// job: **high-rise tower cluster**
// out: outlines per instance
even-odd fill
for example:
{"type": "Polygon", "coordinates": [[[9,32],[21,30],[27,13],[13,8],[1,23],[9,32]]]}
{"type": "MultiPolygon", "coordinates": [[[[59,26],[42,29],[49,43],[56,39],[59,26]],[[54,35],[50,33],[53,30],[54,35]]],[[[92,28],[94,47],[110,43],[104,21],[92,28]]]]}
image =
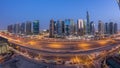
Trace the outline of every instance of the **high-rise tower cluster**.
{"type": "Polygon", "coordinates": [[[111,23],[103,23],[100,19],[98,22],[98,33],[94,22],[95,21],[90,21],[90,16],[87,10],[86,20],[80,19],[77,20],[77,23],[75,23],[73,19],[68,19],[55,21],[53,20],[54,19],[50,20],[50,24],[49,28],[50,26],[49,32],[50,32],[49,36],[52,37],[60,36],[58,37],[68,36],[72,35],[77,36],[92,35],[96,35],[96,33],[100,35],[103,35],[108,34],[106,35],[116,34],[118,31],[117,23],[109,22],[111,23]]]}
{"type": "MultiPolygon", "coordinates": [[[[86,13],[86,20],[82,19],[78,19],[76,23],[73,19],[72,19],[59,20],[55,21],[52,19],[50,20],[49,31],[49,37],[54,38],[54,37],[58,37],[73,36],[88,36],[90,35],[95,36],[96,34],[103,35],[109,35],[118,33],[118,27],[117,23],[109,22],[111,23],[103,23],[100,19],[98,22],[98,29],[96,29],[96,25],[95,25],[94,21],[90,21],[90,16],[88,10],[86,13]]],[[[39,33],[39,29],[40,29],[39,25],[39,21],[37,20],[36,20],[32,22],[30,21],[28,21],[25,23],[18,24],[8,25],[8,32],[16,34],[32,35],[38,35],[39,33]]]]}
{"type": "Polygon", "coordinates": [[[24,22],[26,23],[16,24],[8,25],[8,32],[16,34],[20,34],[29,35],[35,35],[39,34],[39,20],[36,20],[32,22],[30,21],[24,22]]]}
{"type": "Polygon", "coordinates": [[[101,21],[99,21],[98,26],[98,30],[99,34],[109,34],[109,35],[118,33],[118,27],[117,23],[109,22],[111,23],[104,23],[101,21]]]}

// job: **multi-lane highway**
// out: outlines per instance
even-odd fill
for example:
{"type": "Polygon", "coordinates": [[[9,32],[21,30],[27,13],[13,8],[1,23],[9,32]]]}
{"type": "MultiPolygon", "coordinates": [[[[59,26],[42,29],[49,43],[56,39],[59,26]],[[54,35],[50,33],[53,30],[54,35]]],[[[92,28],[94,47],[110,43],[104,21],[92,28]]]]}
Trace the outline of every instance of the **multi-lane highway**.
{"type": "Polygon", "coordinates": [[[16,37],[12,36],[14,37],[10,37],[9,35],[5,36],[7,35],[0,35],[3,37],[7,38],[10,43],[15,43],[13,44],[19,45],[21,46],[30,48],[38,50],[47,51],[53,53],[51,52],[62,53],[67,52],[74,53],[74,55],[76,51],[76,53],[80,53],[82,54],[83,52],[86,53],[96,52],[104,50],[109,50],[111,48],[115,47],[116,45],[113,46],[114,43],[116,43],[115,41],[110,39],[108,40],[91,41],[77,41],[73,40],[75,41],[65,40],[60,40],[62,39],[58,40],[57,38],[57,41],[54,41],[54,39],[41,39],[43,40],[39,39],[38,40],[34,39],[22,39],[21,41],[21,38],[16,37]],[[34,41],[35,40],[37,41],[34,41]]]}
{"type": "Polygon", "coordinates": [[[43,38],[43,37],[40,39],[33,39],[32,37],[32,39],[28,37],[27,38],[16,36],[18,35],[13,35],[4,33],[0,33],[0,36],[5,38],[9,40],[8,41],[12,47],[11,49],[16,52],[26,57],[31,58],[29,57],[35,58],[34,60],[42,61],[47,63],[51,63],[56,62],[54,63],[60,64],[64,62],[64,64],[70,65],[68,64],[74,64],[80,66],[87,66],[89,68],[91,65],[95,67],[100,67],[99,62],[101,62],[101,58],[103,61],[103,58],[107,56],[107,55],[118,51],[117,49],[120,48],[119,35],[116,39],[118,40],[109,39],[111,38],[105,40],[91,41],[72,40],[60,39],[55,39],[43,38]]]}

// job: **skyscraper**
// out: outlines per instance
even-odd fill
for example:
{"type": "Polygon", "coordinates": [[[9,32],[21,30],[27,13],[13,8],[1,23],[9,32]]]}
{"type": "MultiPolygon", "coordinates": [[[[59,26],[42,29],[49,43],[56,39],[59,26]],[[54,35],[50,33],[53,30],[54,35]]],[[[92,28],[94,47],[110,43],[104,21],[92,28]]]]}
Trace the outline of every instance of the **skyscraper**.
{"type": "Polygon", "coordinates": [[[57,30],[57,23],[58,22],[54,21],[54,32],[56,36],[57,34],[58,31],[57,30]]]}
{"type": "Polygon", "coordinates": [[[64,21],[60,20],[58,20],[56,26],[57,24],[57,33],[60,37],[61,36],[64,34],[64,21]]]}
{"type": "Polygon", "coordinates": [[[20,24],[17,24],[15,25],[16,29],[16,34],[20,34],[20,24]]]}
{"type": "Polygon", "coordinates": [[[90,23],[90,34],[93,35],[95,34],[95,25],[93,21],[91,22],[90,23]]]}
{"type": "Polygon", "coordinates": [[[98,26],[98,30],[99,34],[104,34],[104,23],[100,20],[99,19],[98,26]]]}
{"type": "Polygon", "coordinates": [[[16,28],[17,28],[15,23],[13,26],[13,33],[16,34],[16,28]]]}
{"type": "Polygon", "coordinates": [[[8,31],[8,32],[12,33],[13,31],[13,25],[8,25],[7,29],[8,31]]]}
{"type": "Polygon", "coordinates": [[[62,21],[62,34],[65,34],[65,23],[66,22],[62,21]]]}
{"type": "Polygon", "coordinates": [[[70,19],[65,19],[65,34],[66,36],[70,35],[70,19]]]}
{"type": "Polygon", "coordinates": [[[90,35],[90,18],[88,10],[87,13],[87,17],[86,15],[87,21],[86,25],[87,23],[86,27],[87,31],[86,29],[88,35],[89,33],[90,35]]]}
{"type": "Polygon", "coordinates": [[[21,26],[21,34],[25,34],[25,23],[22,23],[21,26]]]}
{"type": "Polygon", "coordinates": [[[75,24],[73,19],[70,19],[70,35],[74,35],[75,33],[75,24]]]}
{"type": "Polygon", "coordinates": [[[53,38],[55,33],[55,23],[53,19],[51,20],[50,21],[49,32],[49,34],[50,32],[49,37],[53,38]]]}
{"type": "Polygon", "coordinates": [[[32,28],[31,27],[32,25],[30,21],[27,21],[26,24],[26,35],[31,35],[32,33],[32,29],[31,31],[32,28]]]}
{"type": "Polygon", "coordinates": [[[86,20],[83,20],[84,26],[84,33],[85,35],[87,31],[86,30],[86,20]]]}
{"type": "Polygon", "coordinates": [[[117,34],[118,32],[118,27],[117,23],[114,23],[114,33],[117,34]]]}
{"type": "Polygon", "coordinates": [[[107,23],[105,23],[105,34],[109,34],[109,24],[107,23]]]}
{"type": "Polygon", "coordinates": [[[14,24],[13,27],[13,33],[15,34],[19,34],[20,32],[20,24],[14,24]]]}
{"type": "Polygon", "coordinates": [[[83,36],[84,34],[84,23],[82,19],[78,19],[77,24],[77,33],[79,36],[83,36]]]}
{"type": "Polygon", "coordinates": [[[34,35],[38,35],[39,33],[39,20],[35,20],[33,23],[33,33],[34,35]]]}
{"type": "Polygon", "coordinates": [[[110,34],[114,34],[114,26],[113,22],[110,22],[109,25],[109,32],[110,34]]]}

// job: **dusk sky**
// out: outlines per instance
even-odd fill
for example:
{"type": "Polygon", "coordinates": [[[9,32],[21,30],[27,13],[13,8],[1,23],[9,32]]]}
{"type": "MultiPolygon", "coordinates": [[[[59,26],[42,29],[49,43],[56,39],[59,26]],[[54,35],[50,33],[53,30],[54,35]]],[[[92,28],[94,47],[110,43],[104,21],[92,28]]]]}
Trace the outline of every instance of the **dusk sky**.
{"type": "Polygon", "coordinates": [[[120,11],[117,3],[116,0],[0,0],[0,29],[6,29],[7,25],[11,24],[20,23],[28,21],[40,20],[40,28],[42,29],[44,29],[48,28],[49,23],[50,19],[59,20],[57,19],[62,19],[62,20],[71,18],[72,20],[73,18],[76,23],[77,21],[77,19],[86,19],[86,11],[89,11],[90,16],[90,20],[95,22],[95,23],[97,27],[98,21],[98,20],[102,20],[104,22],[109,22],[111,21],[119,23],[120,21],[120,11]]]}

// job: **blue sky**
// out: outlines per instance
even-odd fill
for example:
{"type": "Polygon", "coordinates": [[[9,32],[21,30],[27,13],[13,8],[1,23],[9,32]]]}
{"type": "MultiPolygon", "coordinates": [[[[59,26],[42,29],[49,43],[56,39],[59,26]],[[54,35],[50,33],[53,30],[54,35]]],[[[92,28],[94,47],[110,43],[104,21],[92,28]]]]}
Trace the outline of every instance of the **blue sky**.
{"type": "Polygon", "coordinates": [[[97,27],[98,20],[102,20],[104,22],[109,22],[111,21],[119,23],[120,21],[120,13],[116,0],[0,0],[0,29],[6,29],[7,25],[11,24],[20,23],[27,21],[29,21],[40,20],[41,28],[43,29],[48,28],[49,23],[50,19],[56,19],[54,20],[62,19],[62,20],[70,18],[74,19],[75,22],[77,22],[77,19],[86,19],[86,11],[89,11],[91,21],[94,21],[97,27]]]}

